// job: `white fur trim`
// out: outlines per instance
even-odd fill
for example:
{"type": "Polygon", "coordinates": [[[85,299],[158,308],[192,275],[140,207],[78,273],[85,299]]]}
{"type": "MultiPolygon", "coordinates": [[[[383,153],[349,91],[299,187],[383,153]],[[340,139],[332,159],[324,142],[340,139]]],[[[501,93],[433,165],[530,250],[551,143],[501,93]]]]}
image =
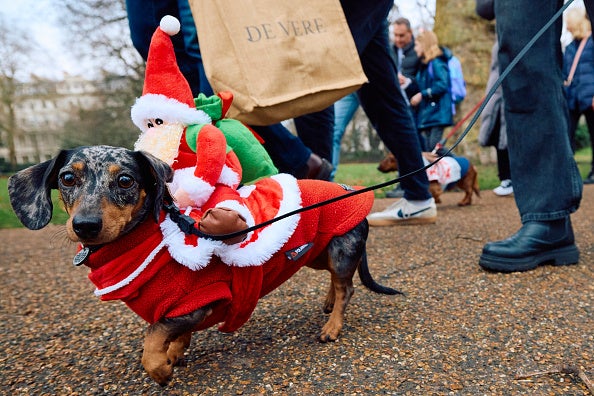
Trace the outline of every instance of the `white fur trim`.
{"type": "Polygon", "coordinates": [[[254,185],[246,185],[237,190],[242,198],[247,198],[256,188],[256,186],[254,185]]]}
{"type": "Polygon", "coordinates": [[[225,200],[216,204],[215,207],[222,208],[226,208],[231,209],[236,211],[245,218],[248,227],[255,225],[255,221],[252,214],[246,206],[237,201],[231,200],[225,200]]]}
{"type": "MultiPolygon", "coordinates": [[[[296,214],[274,223],[259,231],[258,239],[241,248],[239,244],[220,246],[222,247],[215,252],[225,264],[241,267],[262,265],[271,258],[273,254],[280,250],[293,234],[299,223],[300,219],[300,214],[296,214]]],[[[301,195],[296,179],[290,175],[284,174],[273,175],[271,178],[278,182],[282,190],[282,198],[277,217],[284,214],[300,208],[302,204],[301,195]]],[[[256,189],[251,186],[246,186],[238,190],[243,197],[244,189],[249,189],[250,194],[256,189]]]]}
{"type": "Polygon", "coordinates": [[[186,191],[193,203],[193,206],[200,207],[208,200],[214,191],[215,187],[206,182],[201,178],[194,176],[194,167],[180,169],[175,171],[173,179],[170,184],[173,195],[179,189],[186,191]]]}
{"type": "Polygon", "coordinates": [[[227,185],[231,187],[235,188],[239,185],[240,181],[240,178],[237,172],[236,172],[231,168],[226,165],[224,165],[220,175],[217,181],[220,183],[227,185]]]}
{"type": "Polygon", "coordinates": [[[168,250],[173,259],[192,270],[198,270],[206,267],[211,261],[213,253],[220,246],[225,244],[221,241],[215,241],[199,238],[196,246],[187,245],[185,240],[186,236],[179,228],[178,225],[171,220],[168,214],[165,219],[161,224],[161,230],[165,238],[168,250]]]}
{"type": "Polygon", "coordinates": [[[161,94],[149,94],[144,95],[137,99],[131,110],[131,118],[135,125],[142,131],[146,131],[147,127],[147,120],[158,118],[171,123],[180,123],[184,125],[203,124],[210,124],[212,120],[204,111],[193,108],[175,99],[167,97],[161,94]]]}

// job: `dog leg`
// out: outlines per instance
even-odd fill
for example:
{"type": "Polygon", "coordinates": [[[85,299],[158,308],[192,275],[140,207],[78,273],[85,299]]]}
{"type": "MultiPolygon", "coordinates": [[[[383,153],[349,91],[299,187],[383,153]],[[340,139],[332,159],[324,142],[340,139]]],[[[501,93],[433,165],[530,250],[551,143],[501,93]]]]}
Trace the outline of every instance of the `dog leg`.
{"type": "Polygon", "coordinates": [[[362,259],[365,246],[368,228],[366,222],[362,222],[356,227],[342,236],[336,237],[331,240],[326,250],[328,255],[325,257],[326,265],[326,269],[330,271],[331,275],[331,284],[326,299],[325,310],[330,312],[330,316],[327,322],[323,327],[320,336],[321,342],[335,341],[342,330],[346,308],[354,292],[353,281],[353,277],[362,259]]]}
{"type": "Polygon", "coordinates": [[[333,310],[335,299],[335,290],[334,285],[331,281],[325,300],[325,302],[323,308],[323,312],[326,314],[330,314],[333,310]]]}
{"type": "Polygon", "coordinates": [[[440,198],[440,196],[443,192],[443,190],[440,185],[438,181],[432,180],[429,185],[429,190],[434,199],[435,203],[438,204],[442,202],[440,198]]]}
{"type": "Polygon", "coordinates": [[[159,384],[163,386],[169,382],[173,374],[173,368],[178,362],[183,364],[183,356],[186,349],[190,343],[192,329],[206,318],[212,311],[208,306],[197,310],[187,315],[174,318],[165,318],[149,326],[144,342],[144,349],[142,359],[142,363],[149,376],[159,384]]]}
{"type": "Polygon", "coordinates": [[[171,336],[166,326],[163,323],[159,322],[149,326],[144,342],[144,349],[142,359],[143,366],[151,378],[161,386],[167,385],[171,378],[173,373],[173,367],[175,362],[168,356],[168,350],[171,343],[171,336]]]}
{"type": "Polygon", "coordinates": [[[475,167],[471,165],[468,170],[466,174],[456,185],[466,193],[463,198],[459,203],[458,201],[458,206],[466,206],[471,205],[472,201],[472,195],[475,190],[475,183],[478,187],[478,174],[475,167]]]}
{"type": "Polygon", "coordinates": [[[347,306],[354,292],[352,277],[348,278],[344,278],[334,273],[332,275],[332,285],[335,297],[332,311],[329,319],[322,329],[320,338],[321,342],[336,341],[343,326],[344,316],[347,306]]]}
{"type": "Polygon", "coordinates": [[[190,331],[183,334],[171,342],[168,349],[167,354],[174,363],[175,366],[186,366],[184,355],[191,342],[192,332],[190,331]]]}

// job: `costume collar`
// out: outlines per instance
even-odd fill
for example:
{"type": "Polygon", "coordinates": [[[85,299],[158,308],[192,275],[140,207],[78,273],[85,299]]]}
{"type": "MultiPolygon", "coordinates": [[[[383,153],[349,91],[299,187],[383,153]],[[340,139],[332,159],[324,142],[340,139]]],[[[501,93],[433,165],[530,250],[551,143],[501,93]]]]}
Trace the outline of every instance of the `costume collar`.
{"type": "MultiPolygon", "coordinates": [[[[140,276],[165,246],[159,226],[152,218],[148,218],[129,233],[115,241],[105,245],[87,257],[84,264],[90,268],[89,278],[97,288],[94,294],[102,296],[124,288],[127,290],[122,290],[109,298],[120,298],[133,292],[144,283],[141,279],[150,279],[150,274],[146,276],[140,276]],[[135,287],[126,287],[134,282],[135,287]]],[[[172,259],[167,253],[164,262],[172,259]]],[[[150,273],[154,273],[158,268],[152,268],[150,273]]]]}

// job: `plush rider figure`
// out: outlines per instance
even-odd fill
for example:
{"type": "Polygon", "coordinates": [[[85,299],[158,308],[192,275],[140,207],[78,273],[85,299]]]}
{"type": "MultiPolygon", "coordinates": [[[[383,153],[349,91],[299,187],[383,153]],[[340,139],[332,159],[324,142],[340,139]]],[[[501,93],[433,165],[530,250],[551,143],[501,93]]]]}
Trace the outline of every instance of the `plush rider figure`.
{"type": "MultiPolygon", "coordinates": [[[[202,207],[214,191],[216,183],[235,189],[239,186],[240,182],[247,183],[262,177],[277,173],[269,157],[256,138],[248,129],[241,130],[236,128],[229,132],[237,136],[234,143],[244,145],[253,151],[255,155],[251,157],[244,155],[244,163],[240,163],[233,149],[227,145],[226,140],[212,123],[214,119],[202,109],[197,109],[190,87],[177,64],[170,36],[179,32],[180,26],[179,21],[171,16],[165,16],[153,35],[147,61],[143,95],[138,98],[131,111],[132,121],[143,131],[135,145],[135,149],[149,152],[170,165],[174,170],[174,179],[171,185],[173,195],[180,207],[202,207]],[[250,170],[250,180],[242,180],[243,167],[250,170]],[[205,161],[197,159],[209,158],[211,162],[204,166],[205,161]]],[[[221,100],[206,109],[218,119],[224,116],[223,107],[225,103],[221,100]],[[219,112],[215,111],[218,104],[219,112]]],[[[242,154],[246,147],[241,147],[242,154]]],[[[216,102],[213,96],[212,103],[216,102]]]]}

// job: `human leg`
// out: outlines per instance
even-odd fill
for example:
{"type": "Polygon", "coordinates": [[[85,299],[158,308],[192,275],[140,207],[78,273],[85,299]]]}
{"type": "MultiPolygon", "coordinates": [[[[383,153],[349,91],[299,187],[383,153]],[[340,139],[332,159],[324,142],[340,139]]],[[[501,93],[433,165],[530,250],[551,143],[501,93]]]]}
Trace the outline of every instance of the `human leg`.
{"type": "MultiPolygon", "coordinates": [[[[575,264],[580,254],[576,248],[569,215],[578,209],[581,198],[582,182],[571,149],[568,136],[567,108],[562,90],[560,45],[561,19],[534,44],[503,82],[503,91],[506,102],[506,124],[511,173],[513,177],[515,198],[522,221],[522,228],[510,238],[501,241],[486,243],[478,264],[487,269],[504,272],[529,270],[549,261],[557,265],[575,264]],[[554,188],[550,181],[555,180],[554,188]]],[[[500,69],[504,70],[526,44],[563,4],[563,0],[550,0],[539,3],[539,8],[530,0],[498,0],[495,4],[495,10],[500,48],[499,53],[500,69]]]]}
{"type": "Polygon", "coordinates": [[[307,147],[309,147],[314,153],[330,162],[332,161],[332,132],[334,128],[334,110],[333,105],[321,111],[307,114],[294,118],[295,126],[299,137],[307,147]]]}
{"type": "MultiPolygon", "coordinates": [[[[208,96],[215,95],[212,88],[206,77],[200,51],[195,22],[189,4],[188,0],[177,0],[178,7],[182,32],[187,55],[191,62],[188,65],[187,73],[192,75],[192,79],[190,85],[195,98],[200,92],[208,96]]],[[[186,74],[182,69],[182,73],[186,74]]]]}
{"type": "Polygon", "coordinates": [[[352,93],[342,98],[334,104],[334,112],[335,114],[333,136],[332,159],[332,164],[334,168],[331,177],[333,179],[340,161],[340,156],[341,142],[347,127],[353,116],[359,106],[359,102],[356,93],[352,93]]]}
{"type": "MultiPolygon", "coordinates": [[[[403,95],[398,82],[396,66],[390,54],[386,16],[394,2],[390,1],[382,1],[380,5],[356,0],[341,0],[344,12],[358,50],[364,71],[369,80],[358,92],[360,103],[383,142],[398,160],[400,174],[405,175],[423,167],[419,137],[413,119],[411,111],[403,95]]],[[[426,200],[431,198],[428,188],[429,183],[425,172],[419,172],[414,175],[403,179],[401,183],[407,200],[426,200]]]]}
{"type": "Polygon", "coordinates": [[[280,123],[268,126],[251,126],[264,140],[264,147],[279,170],[281,172],[290,174],[298,178],[304,178],[325,180],[329,179],[332,168],[331,164],[317,155],[308,147],[304,144],[300,138],[292,134],[292,133],[280,123]]]}
{"type": "MultiPolygon", "coordinates": [[[[134,46],[144,60],[146,61],[152,36],[155,30],[159,25],[161,18],[166,15],[172,15],[181,20],[179,5],[177,0],[158,1],[126,0],[126,7],[131,39],[134,46]]],[[[182,34],[175,35],[171,37],[178,66],[192,89],[193,93],[199,92],[200,83],[197,60],[194,55],[186,50],[185,36],[187,27],[195,29],[194,25],[188,25],[180,20],[182,24],[182,34]]]]}
{"type": "Polygon", "coordinates": [[[391,49],[388,37],[387,15],[394,3],[390,0],[385,0],[380,3],[363,2],[356,0],[341,0],[341,4],[359,53],[364,72],[370,81],[358,90],[359,101],[375,129],[385,145],[395,156],[399,164],[400,175],[412,174],[400,182],[405,192],[403,198],[382,212],[374,213],[368,216],[369,225],[385,225],[418,223],[422,217],[424,223],[436,222],[437,214],[435,203],[428,190],[429,184],[426,172],[417,172],[423,165],[419,138],[410,109],[398,83],[396,66],[390,54],[391,49]]]}
{"type": "Polygon", "coordinates": [[[443,135],[444,127],[439,126],[436,126],[429,128],[428,133],[427,147],[427,151],[432,151],[441,140],[443,135]]]}
{"type": "Polygon", "coordinates": [[[511,174],[509,162],[509,154],[507,149],[497,149],[497,158],[498,176],[501,184],[492,191],[499,196],[507,196],[513,193],[513,187],[511,178],[511,174]]]}

